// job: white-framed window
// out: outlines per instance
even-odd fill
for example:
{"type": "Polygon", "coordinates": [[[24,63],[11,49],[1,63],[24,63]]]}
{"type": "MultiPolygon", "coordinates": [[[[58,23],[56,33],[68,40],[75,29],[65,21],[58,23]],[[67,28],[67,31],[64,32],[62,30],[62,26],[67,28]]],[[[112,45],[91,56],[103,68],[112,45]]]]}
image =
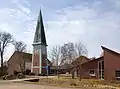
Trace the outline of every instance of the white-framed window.
{"type": "Polygon", "coordinates": [[[116,78],[120,78],[120,70],[116,70],[115,72],[115,76],[116,78]]]}
{"type": "Polygon", "coordinates": [[[91,76],[95,76],[95,70],[94,69],[90,69],[89,72],[90,77],[91,76]]]}

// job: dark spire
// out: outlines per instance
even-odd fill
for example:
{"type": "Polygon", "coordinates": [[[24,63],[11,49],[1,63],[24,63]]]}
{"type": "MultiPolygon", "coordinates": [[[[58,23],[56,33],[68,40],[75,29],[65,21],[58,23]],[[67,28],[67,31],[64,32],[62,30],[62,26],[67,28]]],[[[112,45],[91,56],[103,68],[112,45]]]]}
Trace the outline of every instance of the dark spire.
{"type": "Polygon", "coordinates": [[[47,45],[46,40],[44,28],[42,16],[41,9],[40,11],[37,22],[36,30],[34,38],[34,43],[32,44],[40,44],[38,43],[45,45],[47,45]]]}

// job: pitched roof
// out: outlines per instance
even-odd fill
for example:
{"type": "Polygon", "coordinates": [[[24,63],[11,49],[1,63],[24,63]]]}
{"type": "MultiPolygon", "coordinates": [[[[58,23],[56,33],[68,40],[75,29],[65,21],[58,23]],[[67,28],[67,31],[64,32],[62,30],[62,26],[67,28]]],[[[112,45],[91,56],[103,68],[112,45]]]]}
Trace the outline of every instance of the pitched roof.
{"type": "MultiPolygon", "coordinates": [[[[77,61],[77,60],[81,60],[81,58],[84,58],[88,60],[89,61],[91,60],[85,56],[81,56],[79,57],[75,60],[71,63],[73,63],[77,61]]],[[[84,62],[84,61],[83,60],[83,62],[84,62]]],[[[81,61],[81,63],[82,63],[82,62],[81,61]]]]}
{"type": "Polygon", "coordinates": [[[90,60],[82,64],[83,65],[91,62],[98,61],[104,58],[103,57],[102,55],[101,57],[95,58],[97,59],[90,60]]]}
{"type": "Polygon", "coordinates": [[[44,28],[42,16],[41,9],[40,11],[37,22],[36,31],[35,33],[33,45],[36,44],[42,44],[47,45],[46,40],[44,28]]]}
{"type": "Polygon", "coordinates": [[[101,46],[103,50],[104,50],[108,51],[117,55],[120,55],[120,53],[114,51],[108,48],[101,46]]]}
{"type": "MultiPolygon", "coordinates": [[[[32,62],[32,54],[31,53],[27,53],[23,52],[15,51],[9,59],[8,61],[9,63],[9,61],[12,57],[13,56],[17,54],[22,54],[23,55],[25,60],[29,62],[32,62]],[[27,58],[26,59],[26,57],[27,57],[27,58]]],[[[52,62],[48,59],[47,58],[49,64],[50,63],[52,62]]]]}
{"type": "Polygon", "coordinates": [[[9,63],[9,61],[14,55],[19,54],[23,55],[24,57],[28,57],[23,59],[27,60],[25,61],[31,62],[32,60],[32,54],[31,53],[27,53],[23,52],[15,51],[9,59],[8,61],[9,63]]]}

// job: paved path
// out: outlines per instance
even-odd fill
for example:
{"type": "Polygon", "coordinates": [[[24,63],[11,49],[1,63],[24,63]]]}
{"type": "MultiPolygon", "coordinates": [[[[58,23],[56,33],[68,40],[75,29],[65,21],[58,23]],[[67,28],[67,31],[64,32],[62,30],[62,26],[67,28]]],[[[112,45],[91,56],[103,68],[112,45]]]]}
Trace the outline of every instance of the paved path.
{"type": "Polygon", "coordinates": [[[7,81],[16,82],[28,80],[38,79],[40,78],[25,78],[23,79],[19,79],[9,80],[7,81]]]}
{"type": "MultiPolygon", "coordinates": [[[[30,78],[18,79],[10,80],[8,81],[15,82],[27,80],[38,79],[44,78],[47,78],[47,76],[31,76],[30,78]]],[[[49,78],[56,77],[54,76],[49,76],[49,78]]]]}
{"type": "MultiPolygon", "coordinates": [[[[29,79],[41,78],[45,78],[43,77],[34,77],[30,78],[21,79],[11,80],[0,80],[0,89],[76,89],[74,88],[65,88],[61,87],[49,86],[37,84],[33,84],[19,83],[14,83],[17,81],[21,81],[29,79]]],[[[81,89],[88,89],[86,88],[78,88],[81,89]]]]}
{"type": "MultiPolygon", "coordinates": [[[[37,85],[37,84],[24,84],[24,83],[14,83],[6,80],[6,81],[0,81],[0,89],[71,89],[71,88],[61,88],[61,87],[54,87],[54,86],[37,85]]],[[[72,89],[73,89],[73,88],[72,89]]]]}
{"type": "MultiPolygon", "coordinates": [[[[0,80],[0,89],[71,89],[71,88],[55,87],[55,86],[38,85],[38,84],[25,84],[25,83],[15,83],[16,81],[23,81],[23,80],[28,80],[28,79],[45,78],[45,77],[39,77],[37,76],[35,77],[34,75],[32,78],[25,78],[25,79],[15,79],[15,80],[0,80]]],[[[73,88],[72,89],[73,89],[73,88]]]]}

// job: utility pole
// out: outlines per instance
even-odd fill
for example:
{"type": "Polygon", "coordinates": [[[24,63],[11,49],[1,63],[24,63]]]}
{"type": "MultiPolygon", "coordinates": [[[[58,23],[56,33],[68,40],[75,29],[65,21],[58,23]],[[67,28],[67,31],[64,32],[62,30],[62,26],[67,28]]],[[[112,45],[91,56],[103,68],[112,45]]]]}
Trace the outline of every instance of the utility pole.
{"type": "Polygon", "coordinates": [[[1,49],[2,51],[1,46],[1,40],[0,43],[0,61],[1,59],[1,49]]]}
{"type": "Polygon", "coordinates": [[[47,73],[47,79],[48,77],[48,59],[46,59],[47,67],[46,65],[47,73]]]}

